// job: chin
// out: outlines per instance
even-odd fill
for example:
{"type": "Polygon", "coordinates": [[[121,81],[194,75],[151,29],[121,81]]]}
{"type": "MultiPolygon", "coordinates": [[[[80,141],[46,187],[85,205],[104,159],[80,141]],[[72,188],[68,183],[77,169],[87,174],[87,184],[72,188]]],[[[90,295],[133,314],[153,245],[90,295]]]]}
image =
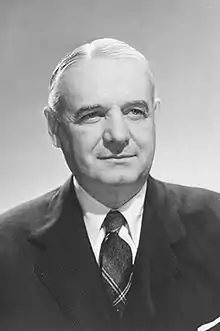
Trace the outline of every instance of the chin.
{"type": "Polygon", "coordinates": [[[139,177],[137,173],[126,173],[126,171],[122,173],[117,173],[111,172],[113,173],[106,173],[102,175],[104,176],[99,176],[99,181],[100,181],[104,184],[112,185],[114,186],[127,185],[131,184],[130,185],[137,183],[139,181],[139,177]]]}

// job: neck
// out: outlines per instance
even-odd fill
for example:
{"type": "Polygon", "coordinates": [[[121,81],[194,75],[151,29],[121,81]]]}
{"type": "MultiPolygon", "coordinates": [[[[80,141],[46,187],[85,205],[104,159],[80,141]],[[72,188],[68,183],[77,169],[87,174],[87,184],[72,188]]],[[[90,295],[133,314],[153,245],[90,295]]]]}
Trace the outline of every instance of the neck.
{"type": "Polygon", "coordinates": [[[77,179],[79,183],[83,188],[88,193],[94,198],[101,203],[107,207],[111,209],[117,209],[119,208],[131,199],[141,190],[145,183],[146,182],[138,182],[131,185],[131,184],[118,185],[114,185],[99,183],[90,183],[87,179],[84,184],[84,182],[77,179]]]}

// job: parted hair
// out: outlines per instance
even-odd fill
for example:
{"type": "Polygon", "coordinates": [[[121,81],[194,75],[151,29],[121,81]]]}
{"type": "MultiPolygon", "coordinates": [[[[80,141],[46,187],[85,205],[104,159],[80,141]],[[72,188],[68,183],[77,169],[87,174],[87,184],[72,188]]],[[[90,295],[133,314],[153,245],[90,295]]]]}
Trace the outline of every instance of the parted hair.
{"type": "Polygon", "coordinates": [[[58,112],[62,111],[64,104],[62,97],[58,88],[58,84],[61,77],[67,69],[69,67],[73,65],[77,65],[80,61],[100,57],[106,57],[115,59],[119,59],[128,58],[135,59],[142,62],[144,66],[149,81],[152,86],[153,94],[153,98],[155,98],[155,90],[153,78],[153,75],[150,69],[148,62],[143,54],[134,48],[122,41],[116,39],[110,38],[103,38],[99,39],[96,39],[89,43],[82,44],[66,55],[62,59],[58,64],[54,70],[51,77],[49,84],[49,92],[48,105],[52,111],[58,112]]]}

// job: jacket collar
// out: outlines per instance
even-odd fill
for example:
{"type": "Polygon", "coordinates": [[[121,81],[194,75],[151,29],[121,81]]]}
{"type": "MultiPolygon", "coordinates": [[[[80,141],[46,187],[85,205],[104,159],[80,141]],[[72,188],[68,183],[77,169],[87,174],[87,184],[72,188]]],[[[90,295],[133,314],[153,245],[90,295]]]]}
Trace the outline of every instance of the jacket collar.
{"type": "Polygon", "coordinates": [[[144,215],[143,224],[143,228],[140,245],[144,245],[144,242],[148,242],[148,248],[150,256],[151,287],[157,286],[157,288],[164,284],[166,281],[172,279],[180,270],[178,260],[175,254],[175,245],[185,238],[186,235],[184,227],[180,219],[178,211],[179,211],[179,205],[178,198],[174,193],[169,185],[149,177],[148,186],[145,202],[145,208],[146,212],[144,215]]]}
{"type": "Polygon", "coordinates": [[[80,328],[88,330],[91,324],[94,329],[100,330],[102,325],[109,325],[108,304],[101,286],[101,275],[91,248],[83,221],[81,209],[75,195],[71,177],[61,188],[55,191],[51,200],[44,218],[43,225],[33,231],[29,237],[29,241],[37,248],[37,255],[35,263],[34,271],[41,281],[48,289],[52,296],[59,305],[65,315],[80,328]]]}
{"type": "MultiPolygon", "coordinates": [[[[155,313],[155,307],[154,303],[158,300],[163,290],[169,286],[173,286],[175,277],[180,270],[178,261],[173,249],[176,243],[182,240],[185,235],[185,231],[178,215],[178,203],[175,203],[175,199],[169,191],[167,185],[150,177],[148,179],[148,186],[145,201],[140,240],[134,268],[134,276],[130,295],[132,299],[130,306],[127,312],[127,317],[132,316],[129,323],[132,324],[132,321],[139,321],[141,330],[141,325],[147,327],[155,313]]],[[[138,326],[135,324],[133,330],[138,326]]]]}

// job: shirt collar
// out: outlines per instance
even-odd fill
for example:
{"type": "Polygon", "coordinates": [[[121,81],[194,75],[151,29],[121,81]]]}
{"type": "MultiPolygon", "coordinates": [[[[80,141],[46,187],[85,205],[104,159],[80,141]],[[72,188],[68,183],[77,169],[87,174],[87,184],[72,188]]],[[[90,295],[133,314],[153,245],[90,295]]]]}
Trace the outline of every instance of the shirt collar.
{"type": "Polygon", "coordinates": [[[131,199],[123,205],[118,209],[123,215],[127,221],[129,229],[129,232],[134,242],[137,242],[137,234],[138,234],[137,230],[137,226],[140,228],[137,224],[137,221],[141,222],[143,211],[145,195],[147,187],[147,182],[146,182],[140,191],[131,199]]]}
{"type": "Polygon", "coordinates": [[[82,186],[80,186],[78,182],[74,176],[73,179],[76,195],[78,199],[81,206],[83,212],[84,220],[87,230],[88,233],[91,240],[95,240],[102,226],[102,224],[106,215],[110,210],[110,209],[98,201],[85,191],[82,186]]]}
{"type": "MultiPolygon", "coordinates": [[[[79,184],[75,177],[73,177],[73,180],[76,193],[78,199],[82,208],[85,224],[88,231],[91,237],[95,240],[102,226],[103,221],[110,209],[95,199],[79,185],[79,184]]],[[[147,187],[147,181],[140,191],[131,199],[118,209],[123,215],[126,219],[128,224],[128,229],[131,237],[135,243],[138,239],[137,225],[140,229],[140,224],[138,225],[136,221],[138,220],[141,221],[143,210],[145,195],[147,187]]]]}

